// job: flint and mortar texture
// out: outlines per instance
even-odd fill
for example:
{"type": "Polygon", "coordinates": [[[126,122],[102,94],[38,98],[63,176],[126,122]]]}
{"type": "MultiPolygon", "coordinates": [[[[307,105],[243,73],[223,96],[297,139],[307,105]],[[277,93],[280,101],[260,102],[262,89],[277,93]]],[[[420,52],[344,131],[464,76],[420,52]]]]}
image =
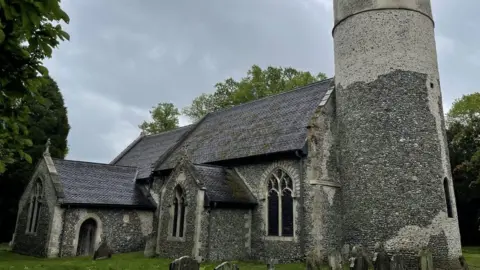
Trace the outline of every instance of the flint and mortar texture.
{"type": "Polygon", "coordinates": [[[116,209],[93,209],[72,208],[65,209],[64,218],[64,227],[63,234],[61,238],[61,245],[60,252],[62,257],[71,256],[76,256],[77,251],[79,230],[82,223],[91,218],[95,220],[97,225],[97,231],[95,239],[95,248],[98,248],[102,237],[106,237],[107,242],[114,253],[121,253],[143,251],[145,244],[145,237],[152,232],[153,215],[153,211],[128,210],[116,209]]]}
{"type": "MultiPolygon", "coordinates": [[[[277,259],[281,262],[291,262],[303,260],[304,254],[304,244],[301,239],[306,238],[302,236],[302,226],[305,226],[304,220],[301,216],[303,212],[302,206],[298,197],[300,194],[301,185],[305,185],[303,181],[306,177],[300,177],[300,168],[301,164],[299,160],[291,159],[293,160],[282,160],[271,162],[241,166],[235,168],[242,177],[251,191],[257,199],[258,205],[252,210],[251,237],[251,259],[256,260],[267,260],[271,258],[277,259]],[[291,178],[293,182],[294,194],[295,197],[294,202],[294,237],[274,237],[266,236],[267,195],[268,191],[267,186],[267,179],[275,168],[280,168],[286,172],[291,178]]],[[[306,212],[303,216],[307,215],[306,212]]]]}
{"type": "Polygon", "coordinates": [[[208,261],[215,261],[238,260],[245,260],[249,259],[249,248],[246,244],[249,236],[249,231],[248,216],[251,215],[249,209],[212,209],[210,213],[210,228],[204,231],[208,233],[208,261]]]}
{"type": "Polygon", "coordinates": [[[308,155],[305,161],[306,169],[306,189],[304,194],[305,216],[304,215],[307,237],[305,237],[306,253],[312,252],[319,252],[324,256],[328,255],[332,250],[340,250],[343,238],[342,223],[342,213],[343,209],[341,183],[337,168],[337,147],[333,134],[335,134],[335,99],[334,91],[323,107],[319,107],[313,116],[309,124],[308,141],[308,155]]]}
{"type": "Polygon", "coordinates": [[[190,173],[186,170],[176,170],[169,178],[161,189],[160,202],[158,231],[159,235],[157,241],[157,252],[161,258],[178,258],[182,256],[189,256],[194,257],[196,248],[199,243],[195,236],[198,231],[197,226],[197,212],[199,187],[190,173]],[[184,236],[183,238],[172,238],[172,221],[173,211],[172,207],[175,194],[175,186],[180,185],[184,193],[186,205],[184,236]]]}
{"type": "Polygon", "coordinates": [[[19,202],[19,208],[12,250],[17,253],[34,256],[44,257],[48,255],[47,253],[49,242],[49,230],[52,220],[56,199],[55,190],[51,181],[45,161],[42,159],[25,190],[19,202]],[[43,201],[39,213],[38,227],[36,233],[27,233],[28,216],[31,193],[36,181],[40,181],[42,183],[43,193],[43,201]]]}
{"type": "Polygon", "coordinates": [[[434,25],[430,15],[430,0],[417,1],[409,0],[400,1],[388,0],[363,1],[337,0],[335,4],[336,26],[334,30],[338,136],[340,151],[339,167],[342,180],[344,200],[344,230],[346,243],[364,245],[371,249],[376,241],[385,241],[388,251],[416,254],[420,247],[429,245],[433,250],[437,267],[456,270],[461,249],[457,215],[446,142],[434,34],[434,25]],[[443,178],[448,178],[454,217],[448,219],[445,193],[443,187],[443,178]]]}

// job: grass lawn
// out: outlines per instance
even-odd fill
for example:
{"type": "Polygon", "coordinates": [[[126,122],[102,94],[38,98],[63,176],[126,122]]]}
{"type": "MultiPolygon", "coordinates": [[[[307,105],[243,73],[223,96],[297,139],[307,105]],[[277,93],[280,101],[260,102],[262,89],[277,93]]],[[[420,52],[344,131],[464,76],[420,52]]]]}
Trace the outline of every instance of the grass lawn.
{"type": "MultiPolygon", "coordinates": [[[[171,260],[167,259],[152,259],[144,258],[142,253],[136,253],[120,254],[114,255],[112,259],[106,260],[92,261],[90,257],[61,258],[55,259],[47,259],[24,256],[12,253],[8,249],[6,245],[0,245],[0,269],[19,270],[41,269],[64,270],[117,270],[157,269],[167,269],[171,260]]],[[[464,248],[464,255],[471,266],[470,269],[476,269],[480,270],[480,247],[476,248],[464,248]]],[[[265,263],[239,263],[241,269],[255,270],[266,269],[265,263]]],[[[291,264],[289,265],[278,265],[276,269],[281,270],[305,270],[304,264],[291,264]]],[[[201,269],[208,270],[213,270],[216,264],[202,264],[201,269]]]]}

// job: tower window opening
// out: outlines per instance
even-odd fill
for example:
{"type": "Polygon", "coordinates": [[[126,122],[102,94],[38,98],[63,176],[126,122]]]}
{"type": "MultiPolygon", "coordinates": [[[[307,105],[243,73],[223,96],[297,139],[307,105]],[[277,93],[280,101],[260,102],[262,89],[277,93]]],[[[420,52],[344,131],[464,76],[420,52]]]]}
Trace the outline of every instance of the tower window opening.
{"type": "Polygon", "coordinates": [[[451,202],[450,192],[449,187],[449,183],[447,178],[445,178],[444,181],[444,188],[445,196],[446,200],[447,212],[449,218],[453,218],[453,212],[451,202]]]}

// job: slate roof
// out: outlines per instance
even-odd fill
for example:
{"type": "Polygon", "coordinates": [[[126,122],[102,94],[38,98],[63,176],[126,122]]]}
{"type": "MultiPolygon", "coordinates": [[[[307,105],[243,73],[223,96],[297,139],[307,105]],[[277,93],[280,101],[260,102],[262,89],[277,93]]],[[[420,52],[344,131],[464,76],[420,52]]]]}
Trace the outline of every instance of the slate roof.
{"type": "Polygon", "coordinates": [[[67,160],[52,159],[58,173],[59,179],[63,187],[64,195],[63,204],[86,205],[95,205],[114,206],[155,209],[155,205],[145,196],[135,183],[137,169],[133,167],[117,166],[106,164],[67,160]]]}
{"type": "Polygon", "coordinates": [[[314,112],[320,104],[326,92],[330,89],[333,79],[328,79],[286,92],[239,105],[231,108],[215,112],[206,116],[201,122],[196,125],[182,144],[177,146],[174,151],[163,160],[157,164],[155,170],[164,170],[173,168],[182,155],[184,145],[188,145],[188,151],[192,163],[199,164],[212,162],[295,150],[302,149],[306,141],[307,131],[306,127],[314,112]]]}
{"type": "Polygon", "coordinates": [[[213,202],[244,204],[248,204],[252,205],[256,204],[255,198],[239,177],[235,172],[220,166],[200,165],[196,164],[192,166],[195,175],[201,183],[203,183],[206,189],[206,194],[208,201],[213,202]]]}
{"type": "Polygon", "coordinates": [[[137,167],[139,171],[137,179],[141,179],[149,177],[152,170],[152,166],[159,157],[167,152],[172,147],[177,144],[183,135],[193,127],[189,125],[155,135],[151,135],[140,137],[140,139],[134,142],[127,149],[111,162],[110,164],[126,166],[137,167]]]}

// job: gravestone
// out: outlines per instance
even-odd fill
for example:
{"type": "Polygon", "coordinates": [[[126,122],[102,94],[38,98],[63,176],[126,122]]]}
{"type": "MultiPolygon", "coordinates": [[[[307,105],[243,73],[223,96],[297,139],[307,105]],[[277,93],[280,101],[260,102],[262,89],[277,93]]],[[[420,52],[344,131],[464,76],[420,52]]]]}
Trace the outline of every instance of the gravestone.
{"type": "Polygon", "coordinates": [[[418,256],[419,256],[419,269],[422,270],[434,270],[433,261],[433,257],[431,251],[427,248],[425,247],[421,249],[418,256]]]}
{"type": "Polygon", "coordinates": [[[145,247],[144,252],[144,256],[147,258],[151,258],[155,257],[155,244],[156,238],[154,234],[152,233],[147,236],[146,237],[145,247]]]}
{"type": "Polygon", "coordinates": [[[110,259],[112,256],[113,251],[112,250],[109,246],[106,240],[106,238],[102,238],[101,244],[100,245],[95,252],[93,258],[93,260],[102,259],[110,259]]]}
{"type": "Polygon", "coordinates": [[[184,256],[182,257],[177,259],[170,263],[169,268],[169,270],[199,270],[200,266],[198,262],[194,259],[188,256],[184,256]]]}
{"type": "Polygon", "coordinates": [[[278,260],[274,259],[269,259],[267,263],[267,269],[270,270],[275,270],[275,266],[278,262],[278,260]]]}
{"type": "Polygon", "coordinates": [[[214,270],[239,270],[239,267],[237,265],[230,262],[223,262],[223,263],[215,267],[214,270]]]}
{"type": "Polygon", "coordinates": [[[393,270],[406,270],[405,263],[402,257],[403,256],[397,255],[393,255],[391,259],[390,265],[390,269],[393,270]]]}
{"type": "Polygon", "coordinates": [[[373,260],[374,270],[390,270],[390,261],[386,252],[382,244],[382,243],[377,242],[375,245],[374,251],[375,249],[373,260]]]}
{"type": "Polygon", "coordinates": [[[342,253],[342,258],[344,262],[347,262],[351,256],[350,255],[350,246],[347,244],[345,244],[342,248],[341,255],[342,253]]]}
{"type": "Polygon", "coordinates": [[[467,263],[464,257],[462,256],[459,257],[460,264],[462,268],[462,270],[469,270],[468,264],[467,263]]]}
{"type": "Polygon", "coordinates": [[[315,249],[311,251],[307,254],[306,261],[306,270],[320,270],[322,266],[322,260],[320,251],[317,251],[319,250],[315,248],[315,249]]]}
{"type": "Polygon", "coordinates": [[[343,261],[342,258],[341,253],[335,250],[329,254],[328,259],[329,266],[331,270],[341,270],[343,269],[342,262],[343,261]]]}
{"type": "Polygon", "coordinates": [[[366,255],[361,246],[357,246],[352,249],[352,256],[353,254],[355,259],[354,262],[354,270],[368,270],[369,268],[369,261],[366,255]]]}

